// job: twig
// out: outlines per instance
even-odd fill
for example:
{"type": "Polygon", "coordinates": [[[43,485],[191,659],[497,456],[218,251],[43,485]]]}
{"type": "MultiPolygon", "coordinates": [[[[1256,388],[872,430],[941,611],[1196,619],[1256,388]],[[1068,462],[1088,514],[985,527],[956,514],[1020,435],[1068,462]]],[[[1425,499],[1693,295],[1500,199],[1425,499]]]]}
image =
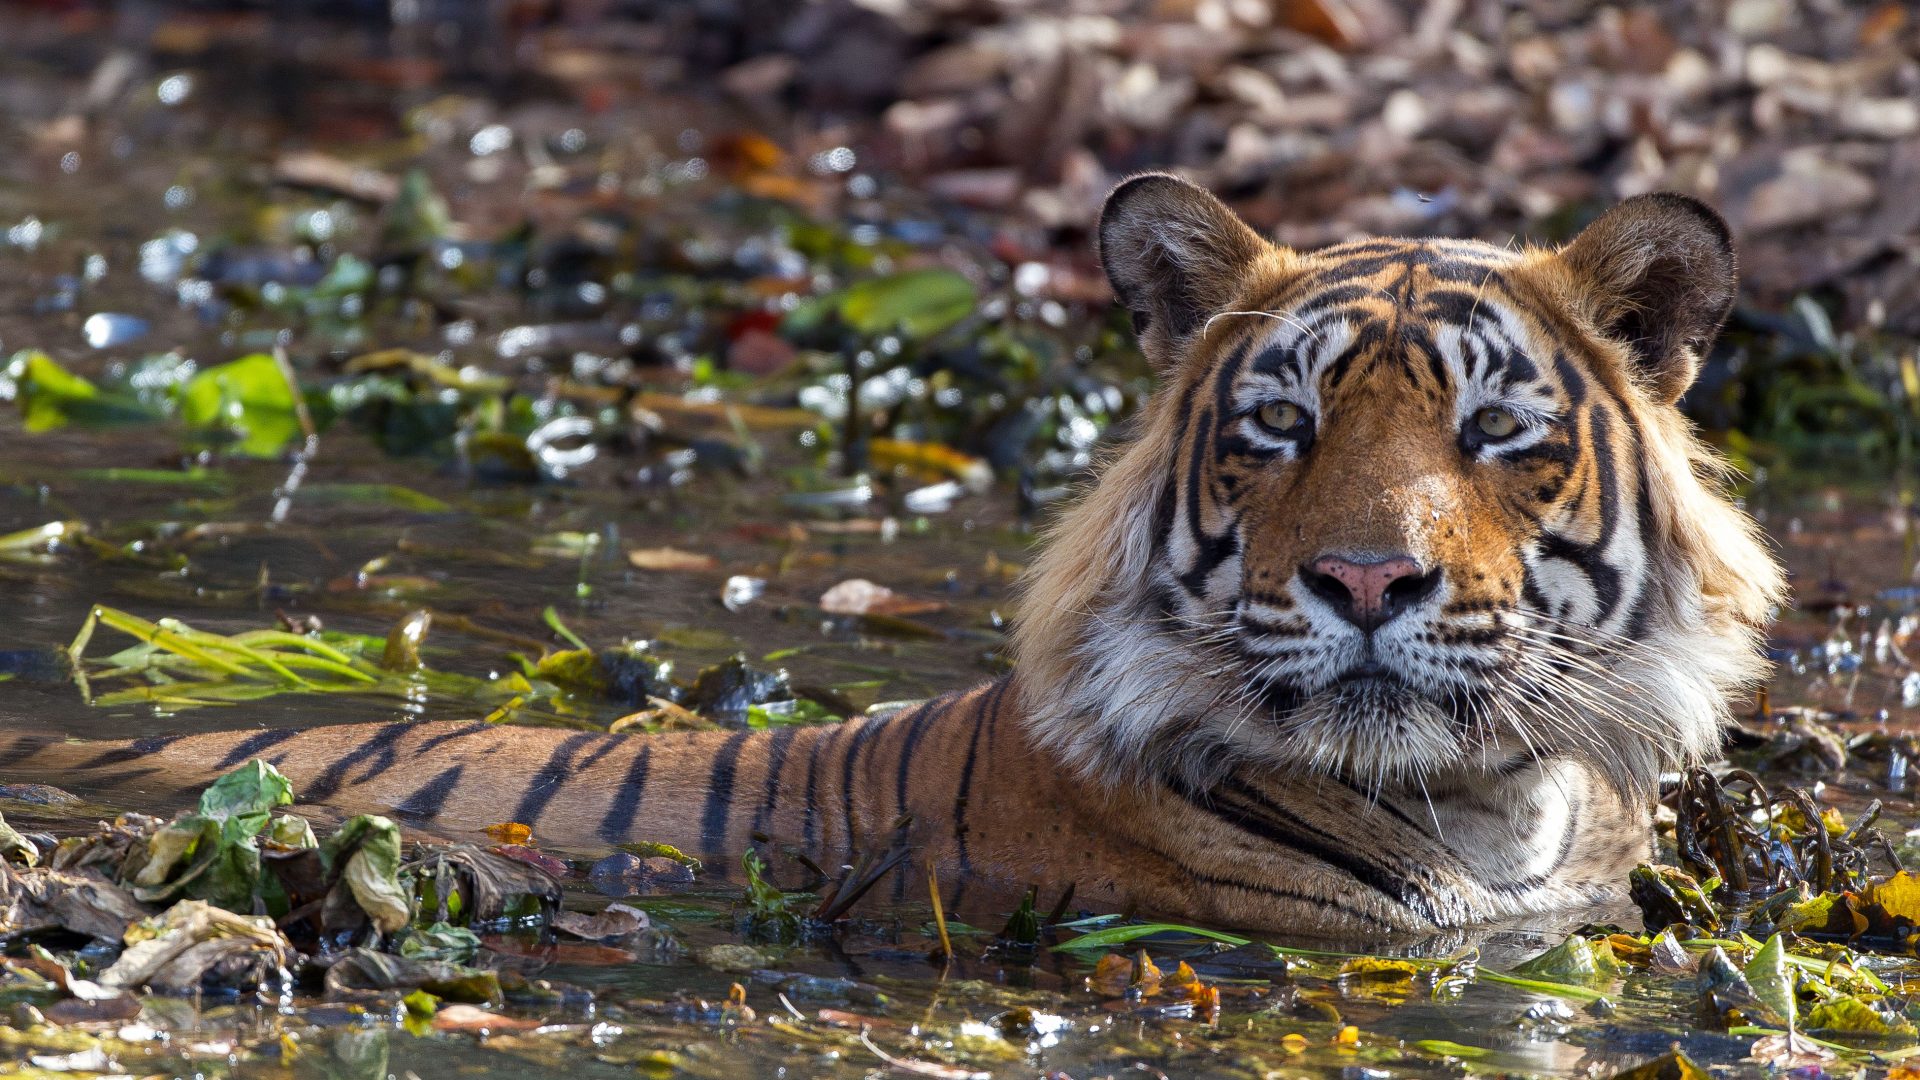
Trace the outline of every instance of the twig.
{"type": "Polygon", "coordinates": [[[933,861],[929,859],[926,864],[931,901],[944,963],[951,964],[953,957],[953,951],[946,923],[942,901],[938,886],[938,881],[933,861]]]}

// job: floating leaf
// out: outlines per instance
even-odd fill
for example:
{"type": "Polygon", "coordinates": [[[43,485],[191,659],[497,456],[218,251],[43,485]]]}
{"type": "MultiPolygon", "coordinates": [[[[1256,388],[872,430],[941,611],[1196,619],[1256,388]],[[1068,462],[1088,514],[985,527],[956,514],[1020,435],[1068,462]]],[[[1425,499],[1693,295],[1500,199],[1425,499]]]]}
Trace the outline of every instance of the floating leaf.
{"type": "Polygon", "coordinates": [[[8,366],[9,376],[15,381],[25,430],[36,433],[54,430],[71,422],[89,425],[106,425],[149,422],[159,418],[158,412],[130,395],[105,392],[86,379],[69,371],[43,352],[32,350],[16,354],[8,366]]]}
{"type": "Polygon", "coordinates": [[[1367,982],[1396,982],[1412,980],[1416,975],[1419,969],[1408,961],[1387,957],[1365,956],[1355,956],[1342,963],[1337,974],[1344,979],[1352,979],[1367,982]]]}
{"type": "Polygon", "coordinates": [[[683,572],[712,570],[718,567],[718,560],[711,555],[682,551],[671,546],[629,550],[628,557],[629,564],[638,569],[653,571],[683,572]]]}
{"type": "Polygon", "coordinates": [[[436,923],[424,928],[412,930],[400,939],[398,945],[400,954],[405,958],[469,964],[477,955],[482,943],[479,937],[467,928],[454,926],[444,923],[436,923]]]}
{"type": "Polygon", "coordinates": [[[295,391],[280,363],[272,355],[257,353],[201,371],[182,387],[179,398],[181,419],[191,427],[223,432],[234,438],[234,449],[245,455],[259,457],[272,456],[300,433],[295,391]]]}
{"type": "Polygon", "coordinates": [[[1901,1035],[1912,1037],[1916,1032],[1914,1024],[1902,1017],[1890,1018],[1858,998],[1848,995],[1841,995],[1822,1002],[1809,1010],[1804,1019],[1804,1025],[1807,1029],[1837,1034],[1879,1036],[1901,1035]]]}
{"type": "Polygon", "coordinates": [[[361,815],[349,820],[319,847],[323,862],[340,880],[327,898],[324,920],[330,926],[348,925],[339,916],[348,896],[381,933],[394,933],[408,924],[412,915],[412,895],[400,880],[400,835],[398,826],[385,816],[361,815]]]}
{"type": "Polygon", "coordinates": [[[1793,1029],[1796,1019],[1796,975],[1787,963],[1787,953],[1780,934],[1775,934],[1757,951],[1742,973],[1756,996],[1765,1003],[1783,1020],[1786,1027],[1793,1029]]]}
{"type": "Polygon", "coordinates": [[[647,929],[650,925],[650,918],[646,912],[621,904],[616,903],[591,916],[576,912],[562,911],[555,915],[552,925],[558,931],[588,940],[610,940],[626,937],[647,929]]]}
{"type": "Polygon", "coordinates": [[[356,948],[340,956],[327,971],[325,983],[329,998],[352,999],[368,994],[399,990],[422,990],[449,1000],[480,1004],[500,1001],[501,993],[498,977],[491,971],[477,970],[442,961],[415,959],[377,952],[367,948],[356,948]]]}
{"type": "Polygon", "coordinates": [[[1485,1048],[1437,1039],[1418,1040],[1414,1045],[1424,1052],[1467,1060],[1475,1060],[1491,1056],[1493,1051],[1485,1048]]]}
{"type": "Polygon", "coordinates": [[[886,587],[864,579],[856,578],[840,582],[820,596],[819,605],[827,614],[854,615],[890,615],[899,616],[928,613],[944,610],[947,605],[937,601],[921,600],[901,595],[886,587]]]}
{"type": "Polygon", "coordinates": [[[1596,944],[1576,934],[1568,937],[1559,945],[1515,967],[1512,973],[1525,977],[1557,982],[1591,985],[1610,980],[1622,972],[1621,966],[1615,958],[1610,944],[1603,940],[1596,944]]]}
{"type": "Polygon", "coordinates": [[[923,268],[857,282],[838,293],[831,302],[842,320],[857,331],[871,335],[900,331],[914,338],[924,338],[952,326],[971,313],[979,300],[974,284],[958,272],[942,268],[923,268]]]}

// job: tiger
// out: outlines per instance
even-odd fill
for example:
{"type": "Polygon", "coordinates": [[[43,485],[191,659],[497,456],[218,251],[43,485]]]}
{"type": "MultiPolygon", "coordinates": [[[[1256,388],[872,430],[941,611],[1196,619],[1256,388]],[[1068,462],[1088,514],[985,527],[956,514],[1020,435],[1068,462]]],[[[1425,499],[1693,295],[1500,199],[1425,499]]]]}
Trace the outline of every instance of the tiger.
{"type": "Polygon", "coordinates": [[[1767,674],[1759,637],[1786,593],[1783,574],[1755,521],[1730,497],[1732,474],[1677,407],[1736,296],[1735,248],[1722,218],[1694,197],[1661,193],[1624,200],[1560,246],[1504,246],[1451,238],[1369,238],[1304,252],[1268,240],[1202,187],[1152,172],[1119,183],[1097,220],[1097,255],[1158,381],[1085,490],[1047,531],[1019,592],[1009,676],[902,711],[819,726],[629,735],[459,722],[400,722],[182,735],[102,745],[21,732],[0,748],[0,769],[96,777],[123,798],[168,789],[262,758],[291,777],[304,802],[453,831],[513,820],[553,849],[593,852],[640,840],[725,856],[772,844],[826,867],[901,841],[957,908],[968,889],[1069,889],[1079,905],[1260,931],[1343,936],[1430,932],[1617,903],[1631,869],[1652,851],[1651,807],[1661,773],[1712,757],[1734,702],[1767,674]]]}

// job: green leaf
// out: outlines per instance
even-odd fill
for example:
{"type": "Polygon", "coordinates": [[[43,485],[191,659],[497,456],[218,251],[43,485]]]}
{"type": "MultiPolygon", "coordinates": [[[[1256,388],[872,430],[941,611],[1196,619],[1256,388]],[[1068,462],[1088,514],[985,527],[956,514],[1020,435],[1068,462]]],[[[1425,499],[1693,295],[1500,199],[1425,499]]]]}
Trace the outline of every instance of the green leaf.
{"type": "Polygon", "coordinates": [[[644,858],[662,857],[670,859],[686,867],[696,875],[701,874],[703,867],[701,860],[687,854],[673,845],[648,841],[635,841],[615,845],[617,849],[644,858]]]}
{"type": "Polygon", "coordinates": [[[220,824],[222,839],[231,842],[250,840],[267,827],[274,807],[289,805],[293,802],[291,782],[270,763],[255,759],[217,780],[204,791],[199,802],[199,814],[220,824]]]}
{"type": "Polygon", "coordinates": [[[274,815],[266,833],[267,838],[286,847],[304,849],[317,848],[318,842],[307,819],[291,815],[274,815]]]}
{"type": "Polygon", "coordinates": [[[923,268],[859,282],[840,293],[839,315],[853,329],[872,336],[899,330],[912,338],[925,338],[952,326],[972,312],[979,298],[972,282],[958,272],[942,268],[923,268]]]}
{"type": "Polygon", "coordinates": [[[1785,1022],[1790,1031],[1794,1028],[1796,1020],[1796,976],[1787,961],[1787,954],[1781,934],[1775,933],[1756,953],[1742,972],[1757,998],[1774,1010],[1785,1022]]]}
{"type": "Polygon", "coordinates": [[[327,907],[336,910],[350,898],[382,933],[394,933],[407,925],[412,915],[412,893],[400,880],[401,845],[399,828],[391,819],[375,815],[361,815],[351,819],[320,845],[323,865],[339,879],[327,899],[327,907]]]}
{"type": "Polygon", "coordinates": [[[440,499],[401,485],[377,483],[327,483],[306,485],[300,489],[301,501],[308,503],[349,503],[431,513],[445,512],[453,509],[451,505],[440,499]]]}
{"type": "Polygon", "coordinates": [[[7,369],[18,385],[18,394],[25,430],[36,433],[57,429],[71,422],[94,426],[146,422],[158,419],[159,414],[136,399],[125,394],[105,392],[83,377],[72,373],[41,351],[26,350],[14,355],[7,369]]]}
{"type": "Polygon", "coordinates": [[[1470,1060],[1488,1057],[1494,1052],[1485,1048],[1438,1039],[1418,1040],[1414,1045],[1419,1049],[1428,1053],[1470,1060]]]}
{"type": "Polygon", "coordinates": [[[1819,1004],[1809,1011],[1805,1019],[1807,1028],[1838,1034],[1883,1036],[1893,1033],[1893,1028],[1884,1017],[1867,1004],[1852,996],[1842,996],[1819,1004]]]}
{"type": "MultiPolygon", "coordinates": [[[[26,430],[38,433],[59,427],[66,424],[71,407],[79,403],[93,401],[99,397],[99,390],[86,379],[71,373],[41,351],[25,353],[19,391],[26,430]]],[[[16,357],[15,364],[23,363],[22,357],[16,357]]]]}
{"type": "Polygon", "coordinates": [[[399,954],[407,958],[469,964],[477,955],[482,943],[479,937],[470,929],[437,922],[428,927],[411,931],[399,942],[399,954]]]}
{"type": "Polygon", "coordinates": [[[1597,947],[1586,939],[1576,934],[1568,937],[1559,945],[1515,967],[1512,974],[1534,979],[1582,985],[1593,985],[1609,980],[1620,973],[1621,967],[1613,955],[1610,944],[1597,947]]]}
{"type": "Polygon", "coordinates": [[[1109,928],[1086,934],[1054,947],[1054,951],[1078,951],[1101,950],[1128,943],[1142,937],[1162,933],[1182,933],[1222,942],[1232,946],[1247,945],[1251,939],[1202,928],[1170,923],[1150,923],[1109,928]]]}
{"type": "Polygon", "coordinates": [[[199,372],[182,387],[179,400],[182,420],[190,427],[232,435],[235,449],[246,456],[271,457],[300,432],[294,389],[278,361],[268,354],[257,353],[199,372]]]}
{"type": "Polygon", "coordinates": [[[425,171],[417,168],[407,173],[394,200],[389,205],[381,223],[380,249],[383,254],[406,254],[420,252],[446,236],[452,229],[452,217],[446,200],[437,192],[425,171]]]}
{"type": "Polygon", "coordinates": [[[291,783],[271,765],[255,760],[219,778],[202,793],[197,812],[176,818],[149,836],[144,860],[128,878],[139,900],[158,902],[181,896],[202,900],[231,911],[251,911],[263,884],[260,853],[256,838],[270,823],[272,808],[292,803],[291,783]]]}

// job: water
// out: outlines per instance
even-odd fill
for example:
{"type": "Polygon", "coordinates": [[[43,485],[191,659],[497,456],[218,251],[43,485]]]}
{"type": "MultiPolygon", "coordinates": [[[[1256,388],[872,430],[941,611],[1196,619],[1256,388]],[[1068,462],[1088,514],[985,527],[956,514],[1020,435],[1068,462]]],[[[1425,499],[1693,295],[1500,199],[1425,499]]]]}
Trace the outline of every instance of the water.
{"type": "MultiPolygon", "coordinates": [[[[308,456],[235,457],[197,446],[177,419],[29,432],[18,410],[0,411],[0,535],[61,521],[85,522],[97,545],[72,545],[45,560],[0,560],[0,650],[63,649],[96,604],[225,633],[317,617],[327,628],[380,636],[421,606],[439,614],[425,656],[434,669],[492,678],[517,670],[512,654],[556,642],[542,609],[595,646],[647,639],[686,674],[739,653],[846,712],[923,698],[995,675],[1033,515],[1142,385],[1138,369],[1092,363],[1057,399],[1038,444],[992,433],[968,409],[1020,410],[1019,383],[991,394],[912,384],[914,372],[862,385],[860,408],[924,410],[915,430],[1032,463],[1026,492],[879,465],[859,484],[824,450],[850,381],[827,365],[735,383],[702,375],[702,356],[735,341],[742,295],[798,294],[805,275],[874,247],[869,239],[784,233],[777,216],[714,175],[748,127],[711,102],[631,94],[590,108],[565,93],[465,79],[415,39],[281,17],[167,17],[170,49],[125,53],[126,89],[95,113],[72,111],[112,45],[79,15],[34,17],[9,9],[0,22],[0,353],[36,348],[80,376],[151,392],[247,353],[280,350],[316,385],[372,349],[412,348],[471,383],[504,377],[537,411],[515,429],[530,461],[410,430],[449,389],[418,384],[389,422],[335,423],[308,456]],[[818,597],[855,576],[944,607],[891,625],[821,617],[818,597]],[[268,182],[295,146],[392,166],[374,175],[333,167],[321,189],[268,182]],[[460,226],[446,229],[434,206],[379,210],[404,166],[417,166],[460,226]],[[708,569],[637,570],[625,553],[662,546],[713,557],[708,569]],[[679,407],[690,385],[697,404],[817,402],[820,417],[679,407]]],[[[113,1049],[129,1069],[271,1076],[383,1076],[870,1075],[886,1053],[999,1074],[1287,1076],[1302,1070],[1458,1076],[1460,1064],[1421,1039],[1479,1047],[1474,1067],[1557,1075],[1604,1074],[1664,1051],[1694,999],[1670,980],[1631,977],[1604,1018],[1553,995],[1482,982],[1460,990],[1336,979],[1327,964],[1234,977],[1192,942],[1151,946],[1163,967],[1189,955],[1222,990],[1223,1011],[1211,1024],[1085,989],[1091,963],[1067,952],[1010,958],[963,934],[952,967],[934,967],[928,902],[869,900],[831,939],[766,949],[746,971],[723,970],[710,947],[741,944],[734,891],[704,881],[687,894],[654,899],[658,938],[632,950],[501,938],[492,963],[591,991],[593,1003],[507,1010],[552,1026],[491,1036],[408,1034],[388,1012],[155,1000],[145,1019],[171,1040],[125,1029],[113,1049]],[[722,1006],[737,981],[758,1018],[722,1006]],[[1351,1049],[1334,1041],[1347,1024],[1364,1033],[1351,1049]]],[[[1914,519],[1905,482],[1826,488],[1795,473],[1748,494],[1794,571],[1799,605],[1773,632],[1782,670],[1769,701],[1837,710],[1844,734],[1913,730],[1914,519]]],[[[0,717],[82,738],[475,715],[472,701],[288,694],[233,707],[92,706],[69,681],[20,678],[0,685],[0,717]]],[[[1477,946],[1490,966],[1511,966],[1571,927],[1553,918],[1518,927],[1368,948],[1443,957],[1477,946]]],[[[909,191],[884,189],[881,219],[949,252],[974,252],[991,225],[928,211],[909,191]]],[[[1849,811],[1882,797],[1897,835],[1913,814],[1899,757],[1828,781],[1826,796],[1849,811]]],[[[1102,313],[1081,305],[1036,341],[1068,353],[1101,340],[1102,313]]],[[[91,812],[174,809],[176,796],[83,789],[91,812]]],[[[1700,1060],[1737,1061],[1751,1040],[1696,1032],[1686,1046],[1700,1060]]],[[[627,708],[576,700],[559,720],[603,726],[627,708]]],[[[8,818],[72,830],[87,818],[9,806],[8,818]]],[[[864,379],[904,346],[881,338],[854,363],[864,379]]],[[[11,1032],[16,1056],[70,1052],[11,1032]]],[[[990,936],[1006,911],[961,913],[990,936]]]]}

